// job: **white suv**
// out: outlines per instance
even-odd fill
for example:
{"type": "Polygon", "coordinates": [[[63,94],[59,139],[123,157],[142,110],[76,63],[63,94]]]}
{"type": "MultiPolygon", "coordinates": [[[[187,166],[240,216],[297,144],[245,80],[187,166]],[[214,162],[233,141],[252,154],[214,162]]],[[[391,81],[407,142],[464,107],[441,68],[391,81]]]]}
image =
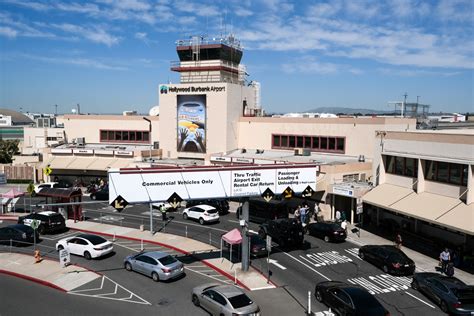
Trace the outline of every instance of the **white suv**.
{"type": "Polygon", "coordinates": [[[187,218],[198,220],[201,225],[205,224],[203,223],[215,222],[219,221],[219,215],[217,209],[213,207],[208,205],[202,204],[203,205],[198,205],[184,209],[183,214],[183,218],[185,219],[189,219],[187,218]]]}

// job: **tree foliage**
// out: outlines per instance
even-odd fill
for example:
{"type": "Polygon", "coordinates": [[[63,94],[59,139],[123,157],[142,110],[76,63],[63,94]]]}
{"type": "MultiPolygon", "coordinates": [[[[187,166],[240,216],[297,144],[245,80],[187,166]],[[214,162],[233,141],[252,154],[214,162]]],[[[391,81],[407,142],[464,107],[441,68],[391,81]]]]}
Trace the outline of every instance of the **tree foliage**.
{"type": "Polygon", "coordinates": [[[19,147],[18,149],[19,144],[19,140],[4,140],[0,139],[0,163],[11,163],[13,155],[19,153],[19,147]]]}

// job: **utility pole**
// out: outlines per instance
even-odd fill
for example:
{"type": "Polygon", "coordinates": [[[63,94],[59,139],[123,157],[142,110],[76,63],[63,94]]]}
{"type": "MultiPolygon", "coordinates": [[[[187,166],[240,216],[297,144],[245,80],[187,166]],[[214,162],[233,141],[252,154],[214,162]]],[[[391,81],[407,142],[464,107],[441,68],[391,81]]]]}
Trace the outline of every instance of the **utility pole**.
{"type": "Polygon", "coordinates": [[[401,115],[402,119],[404,117],[404,113],[405,107],[407,96],[408,96],[406,92],[405,91],[404,97],[404,101],[401,108],[401,115]]]}
{"type": "Polygon", "coordinates": [[[55,109],[55,116],[57,116],[57,111],[58,105],[56,104],[54,105],[55,109]]]}
{"type": "Polygon", "coordinates": [[[249,203],[247,198],[242,205],[242,210],[240,224],[242,231],[241,236],[242,234],[242,257],[241,268],[244,272],[248,271],[250,262],[249,253],[249,239],[248,232],[249,210],[249,203]]]}

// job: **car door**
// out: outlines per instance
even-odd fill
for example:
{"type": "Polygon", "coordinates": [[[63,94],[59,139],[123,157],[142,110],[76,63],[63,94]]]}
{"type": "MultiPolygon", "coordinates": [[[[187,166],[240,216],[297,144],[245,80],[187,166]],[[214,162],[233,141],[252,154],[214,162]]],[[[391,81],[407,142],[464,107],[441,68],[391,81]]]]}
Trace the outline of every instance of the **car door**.
{"type": "Polygon", "coordinates": [[[70,254],[75,254],[77,255],[79,251],[78,238],[73,238],[69,240],[68,240],[65,245],[66,250],[68,250],[70,254]]]}
{"type": "Polygon", "coordinates": [[[145,256],[143,262],[143,273],[146,275],[151,277],[152,273],[155,269],[158,264],[156,260],[155,259],[148,256],[145,256]]]}
{"type": "Polygon", "coordinates": [[[373,262],[376,266],[380,267],[384,265],[385,265],[385,261],[388,255],[386,251],[382,248],[377,248],[373,249],[375,250],[373,254],[373,262]]]}
{"type": "Polygon", "coordinates": [[[216,305],[215,307],[216,302],[214,300],[214,296],[216,292],[212,290],[206,290],[208,291],[204,291],[201,295],[200,303],[203,308],[212,314],[215,314],[215,312],[217,309],[216,305]]]}
{"type": "Polygon", "coordinates": [[[76,254],[79,255],[83,256],[85,251],[89,251],[90,252],[89,246],[89,242],[84,239],[80,238],[75,238],[77,239],[75,244],[76,254]]]}
{"type": "Polygon", "coordinates": [[[198,214],[199,209],[196,207],[191,207],[188,212],[188,217],[195,219],[197,219],[199,215],[198,214]]]}
{"type": "Polygon", "coordinates": [[[432,283],[433,287],[432,285],[433,300],[438,304],[441,304],[442,299],[449,293],[449,291],[442,283],[437,280],[433,280],[432,283]]]}
{"type": "Polygon", "coordinates": [[[350,315],[352,310],[351,305],[351,301],[348,295],[343,291],[339,289],[334,289],[332,290],[333,302],[333,307],[339,315],[350,315]]]}
{"type": "Polygon", "coordinates": [[[147,260],[148,256],[144,255],[141,255],[136,257],[134,262],[132,262],[134,272],[135,271],[141,273],[145,274],[145,264],[147,260]]]}
{"type": "Polygon", "coordinates": [[[10,239],[14,239],[13,234],[13,232],[14,230],[8,227],[3,227],[5,228],[0,228],[0,240],[5,241],[9,241],[10,239]]]}

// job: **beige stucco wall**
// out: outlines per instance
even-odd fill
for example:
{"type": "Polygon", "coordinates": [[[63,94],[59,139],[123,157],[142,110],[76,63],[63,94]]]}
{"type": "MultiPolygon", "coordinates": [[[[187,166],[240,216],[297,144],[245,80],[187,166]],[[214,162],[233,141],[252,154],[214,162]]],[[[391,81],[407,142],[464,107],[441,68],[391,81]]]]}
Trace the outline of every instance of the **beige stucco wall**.
{"type": "Polygon", "coordinates": [[[310,118],[256,117],[240,117],[239,148],[252,148],[271,149],[272,141],[272,134],[300,135],[317,136],[331,136],[346,137],[346,142],[345,155],[354,156],[365,155],[366,159],[374,157],[374,153],[373,140],[376,130],[385,129],[390,129],[402,131],[416,129],[416,119],[378,117],[374,118],[369,117],[359,118],[310,118]]]}
{"type": "Polygon", "coordinates": [[[24,127],[24,138],[20,148],[21,148],[22,154],[26,155],[30,155],[34,153],[41,153],[43,148],[49,147],[47,145],[57,144],[59,140],[63,139],[64,132],[64,128],[44,128],[28,127],[24,127]],[[58,141],[47,141],[47,137],[54,137],[58,139],[58,141]]]}
{"type": "Polygon", "coordinates": [[[86,143],[100,143],[100,130],[124,130],[149,131],[149,123],[142,118],[145,117],[152,121],[152,132],[151,138],[152,142],[158,141],[160,137],[159,132],[159,116],[137,116],[109,115],[64,115],[64,127],[69,143],[75,138],[85,137],[86,143]]]}
{"type": "Polygon", "coordinates": [[[159,95],[160,113],[160,135],[167,135],[160,139],[160,146],[163,150],[164,157],[175,158],[182,157],[203,159],[207,156],[212,153],[226,152],[237,147],[238,139],[238,120],[242,112],[242,103],[245,98],[250,106],[252,101],[251,95],[253,91],[251,87],[228,83],[197,83],[195,84],[182,84],[166,85],[168,88],[168,92],[159,95]],[[177,152],[177,95],[198,95],[206,95],[206,153],[199,153],[177,152]],[[221,91],[197,92],[174,92],[170,89],[175,88],[185,88],[190,87],[194,88],[219,87],[223,87],[226,89],[221,91]]]}

